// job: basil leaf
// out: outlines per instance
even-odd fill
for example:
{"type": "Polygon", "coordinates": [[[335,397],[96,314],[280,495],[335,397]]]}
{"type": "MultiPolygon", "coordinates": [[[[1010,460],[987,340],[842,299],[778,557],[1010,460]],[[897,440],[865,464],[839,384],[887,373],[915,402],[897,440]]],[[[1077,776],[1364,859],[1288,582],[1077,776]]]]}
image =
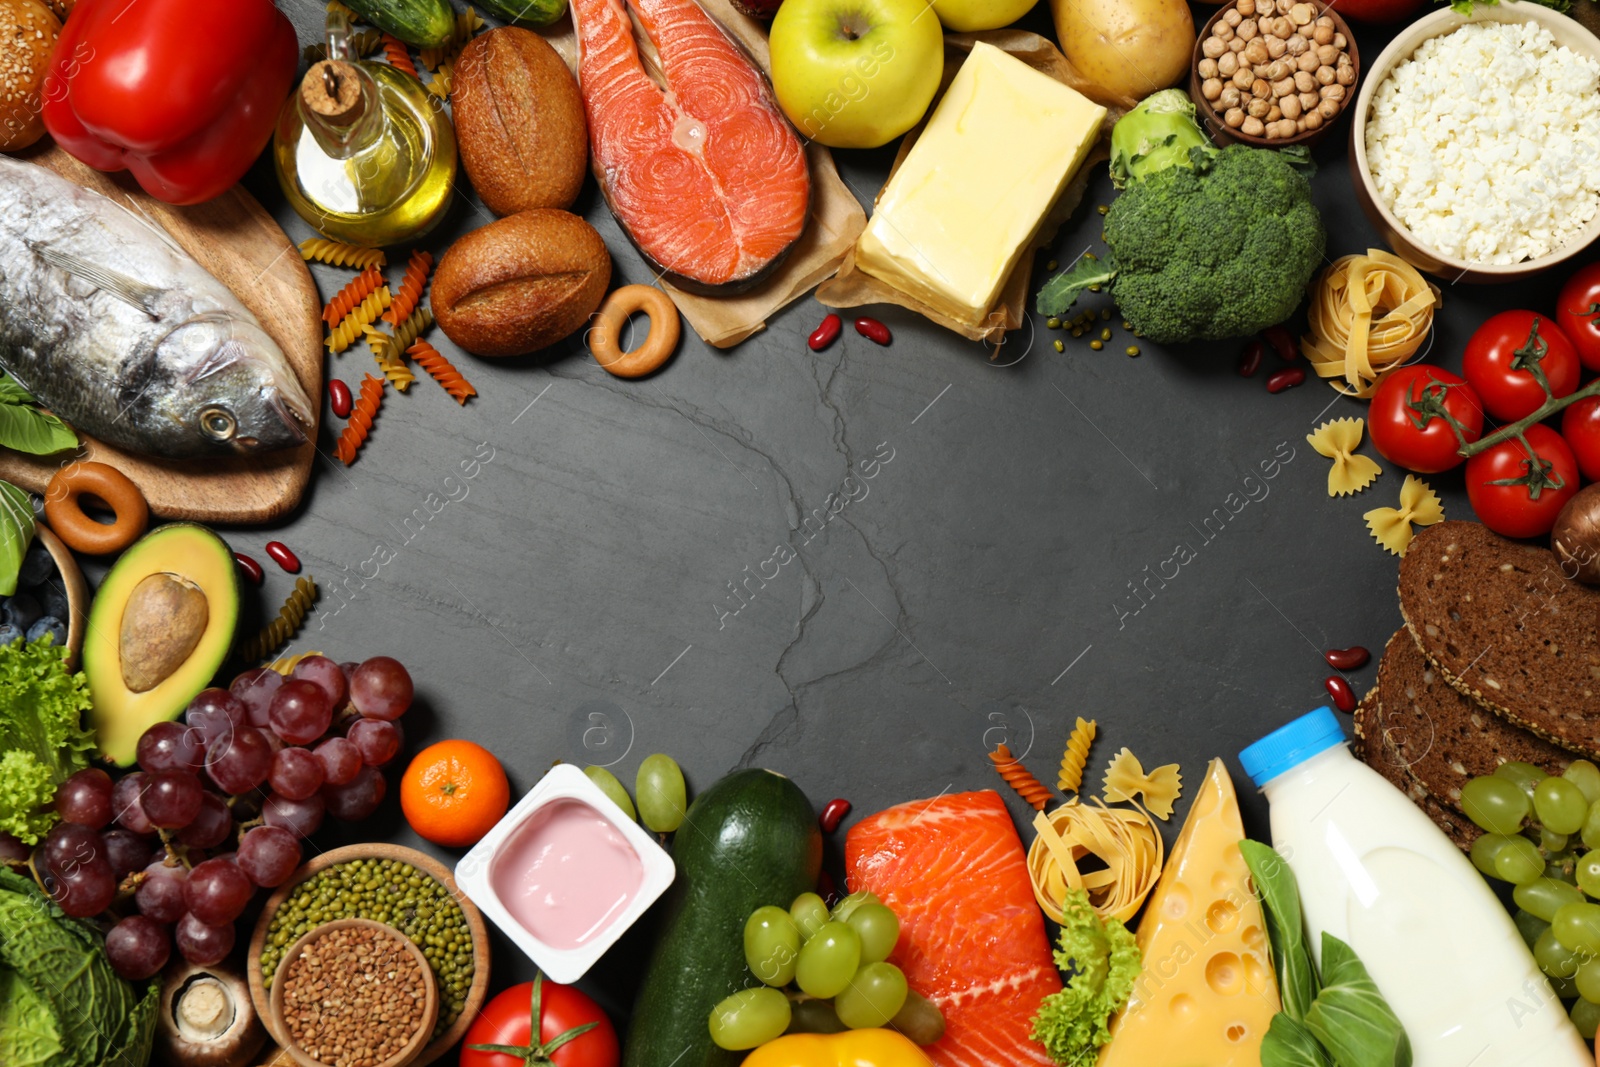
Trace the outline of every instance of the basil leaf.
{"type": "Polygon", "coordinates": [[[1404,1029],[1350,946],[1325,931],[1322,937],[1322,967],[1324,986],[1305,1016],[1305,1025],[1331,1054],[1338,1067],[1411,1067],[1412,1052],[1404,1029]]]}
{"type": "Polygon", "coordinates": [[[0,595],[9,596],[15,593],[21,562],[35,534],[34,512],[31,496],[15,486],[0,480],[0,595]]]}
{"type": "MultiPolygon", "coordinates": [[[[77,448],[80,441],[74,431],[56,416],[23,404],[5,402],[0,397],[0,446],[35,455],[45,455],[77,448]]],[[[9,383],[0,380],[0,388],[9,383]]]]}
{"type": "Polygon", "coordinates": [[[1302,1020],[1318,995],[1319,982],[1306,942],[1296,879],[1286,861],[1275,851],[1261,842],[1244,839],[1239,846],[1250,872],[1265,913],[1272,958],[1277,975],[1283,1012],[1295,1021],[1302,1020]]]}
{"type": "Polygon", "coordinates": [[[1268,1031],[1261,1042],[1259,1059],[1261,1067],[1334,1067],[1332,1062],[1309,1028],[1280,1011],[1273,1017],[1268,1031]]]}

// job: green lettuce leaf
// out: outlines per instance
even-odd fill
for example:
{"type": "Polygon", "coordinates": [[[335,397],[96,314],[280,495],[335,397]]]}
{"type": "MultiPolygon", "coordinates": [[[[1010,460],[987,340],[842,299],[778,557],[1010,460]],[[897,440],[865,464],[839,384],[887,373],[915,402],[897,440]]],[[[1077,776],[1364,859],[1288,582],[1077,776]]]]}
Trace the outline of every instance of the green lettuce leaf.
{"type": "Polygon", "coordinates": [[[0,480],[0,595],[9,596],[15,593],[21,562],[35,534],[35,523],[32,499],[25,491],[0,480]]]}
{"type": "Polygon", "coordinates": [[[1406,1032],[1351,947],[1325,931],[1322,937],[1322,989],[1304,1018],[1305,1025],[1331,1054],[1338,1067],[1411,1067],[1412,1053],[1406,1032]]]}
{"type": "Polygon", "coordinates": [[[66,651],[44,640],[31,643],[17,642],[0,648],[0,828],[30,844],[36,844],[58,819],[51,807],[57,786],[72,774],[86,767],[94,746],[93,734],[82,726],[81,715],[91,706],[85,675],[66,670],[66,651]]]}
{"type": "Polygon", "coordinates": [[[1065,315],[1072,307],[1080,295],[1092,287],[1110,284],[1118,273],[1108,258],[1092,259],[1085,256],[1069,269],[1061,272],[1044,283],[1036,297],[1036,311],[1042,315],[1056,317],[1065,315]]]}
{"type": "Polygon", "coordinates": [[[0,377],[0,446],[31,454],[46,455],[78,447],[79,441],[75,432],[57,416],[39,410],[34,396],[11,376],[0,377]]]}
{"type": "Polygon", "coordinates": [[[1083,890],[1069,890],[1062,905],[1063,919],[1054,962],[1068,977],[1063,990],[1043,998],[1033,1019],[1032,1038],[1044,1045],[1051,1058],[1063,1067],[1093,1067],[1101,1047],[1110,1040],[1109,1018],[1127,1003],[1141,968],[1140,953],[1133,935],[1119,919],[1100,920],[1083,890]]]}

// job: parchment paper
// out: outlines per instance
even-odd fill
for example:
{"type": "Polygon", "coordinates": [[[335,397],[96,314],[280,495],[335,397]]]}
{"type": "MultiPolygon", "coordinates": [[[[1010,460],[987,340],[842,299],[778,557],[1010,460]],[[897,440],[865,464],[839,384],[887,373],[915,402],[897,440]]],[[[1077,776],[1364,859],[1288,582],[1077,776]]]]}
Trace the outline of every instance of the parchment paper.
{"type": "MultiPolygon", "coordinates": [[[[730,348],[763,329],[768,316],[802,296],[837,270],[865,227],[866,214],[839,175],[828,148],[811,143],[807,150],[812,186],[811,214],[805,232],[773,275],[757,287],[738,296],[708,297],[686,293],[663,280],[661,285],[700,337],[715,348],[730,348]]],[[[760,24],[734,9],[728,0],[699,0],[700,4],[736,39],[770,77],[770,62],[766,33],[760,24]]],[[[577,47],[570,16],[543,32],[577,75],[577,47]]],[[[636,35],[647,69],[654,63],[654,50],[636,24],[636,35]]]]}
{"type": "MultiPolygon", "coordinates": [[[[976,42],[984,41],[1012,54],[1034,68],[1070,86],[1108,109],[1099,139],[1041,227],[1029,251],[1023,255],[1002,288],[997,303],[983,323],[975,326],[953,318],[883,281],[856,268],[853,243],[835,275],[817,290],[817,300],[830,307],[845,308],[876,303],[888,303],[908,308],[969,339],[999,344],[1008,330],[1017,328],[1024,322],[1026,302],[1032,287],[1033,252],[1049,244],[1061,224],[1068,219],[1082,199],[1093,167],[1108,158],[1108,139],[1111,126],[1138,101],[1108,94],[1084,78],[1049,39],[1018,29],[946,35],[946,60],[941,95],[976,42]]],[[[890,174],[896,173],[924,128],[921,124],[904,137],[890,174]]],[[[1037,136],[1050,137],[1051,130],[1038,130],[1037,136]]]]}

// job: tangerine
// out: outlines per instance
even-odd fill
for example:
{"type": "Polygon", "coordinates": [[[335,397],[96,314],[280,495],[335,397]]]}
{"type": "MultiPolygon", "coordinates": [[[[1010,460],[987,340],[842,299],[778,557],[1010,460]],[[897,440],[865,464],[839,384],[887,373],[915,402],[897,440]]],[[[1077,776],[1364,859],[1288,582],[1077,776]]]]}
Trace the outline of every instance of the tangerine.
{"type": "Polygon", "coordinates": [[[411,828],[426,840],[445,847],[468,847],[482,838],[509,809],[510,789],[506,774],[494,755],[478,744],[463,740],[447,740],[430,745],[415,756],[402,777],[400,795],[402,810],[411,828]]]}

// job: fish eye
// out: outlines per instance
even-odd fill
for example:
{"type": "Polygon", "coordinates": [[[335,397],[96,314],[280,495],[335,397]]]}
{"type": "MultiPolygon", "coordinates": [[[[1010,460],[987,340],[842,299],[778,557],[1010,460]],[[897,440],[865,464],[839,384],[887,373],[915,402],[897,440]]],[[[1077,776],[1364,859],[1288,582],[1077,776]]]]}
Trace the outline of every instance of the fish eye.
{"type": "Polygon", "coordinates": [[[199,423],[201,432],[207,436],[216,440],[223,441],[231,439],[236,432],[237,424],[234,415],[224,407],[208,407],[200,412],[199,423]]]}

